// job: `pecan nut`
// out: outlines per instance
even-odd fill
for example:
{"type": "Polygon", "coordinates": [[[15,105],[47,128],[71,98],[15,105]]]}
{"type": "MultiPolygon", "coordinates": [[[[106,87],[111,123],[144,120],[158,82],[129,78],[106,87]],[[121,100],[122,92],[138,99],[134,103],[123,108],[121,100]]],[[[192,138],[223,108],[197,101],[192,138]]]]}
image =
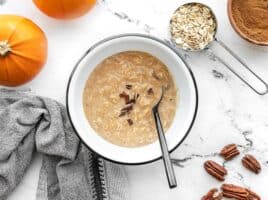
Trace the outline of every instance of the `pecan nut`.
{"type": "Polygon", "coordinates": [[[236,199],[237,200],[261,200],[261,198],[254,192],[246,188],[231,184],[223,184],[221,188],[222,189],[222,193],[223,197],[236,199]]]}
{"type": "Polygon", "coordinates": [[[260,164],[254,156],[248,154],[246,155],[242,158],[242,163],[244,167],[253,172],[257,174],[261,171],[261,166],[260,164]]]}
{"type": "Polygon", "coordinates": [[[229,198],[233,198],[239,200],[247,200],[247,198],[249,195],[248,191],[245,188],[231,184],[223,184],[221,188],[222,190],[223,196],[229,198]]]}
{"type": "Polygon", "coordinates": [[[205,162],[204,165],[205,170],[212,176],[220,181],[224,181],[225,180],[224,176],[227,175],[227,170],[222,166],[215,162],[211,160],[209,160],[205,162]]]}
{"type": "Polygon", "coordinates": [[[235,144],[230,144],[228,145],[227,145],[221,150],[220,155],[226,160],[230,160],[234,158],[236,156],[240,154],[239,150],[237,149],[237,145],[235,144]]]}
{"type": "Polygon", "coordinates": [[[203,196],[201,200],[222,200],[223,197],[221,192],[218,191],[218,189],[214,188],[212,189],[204,196],[203,196]]]}

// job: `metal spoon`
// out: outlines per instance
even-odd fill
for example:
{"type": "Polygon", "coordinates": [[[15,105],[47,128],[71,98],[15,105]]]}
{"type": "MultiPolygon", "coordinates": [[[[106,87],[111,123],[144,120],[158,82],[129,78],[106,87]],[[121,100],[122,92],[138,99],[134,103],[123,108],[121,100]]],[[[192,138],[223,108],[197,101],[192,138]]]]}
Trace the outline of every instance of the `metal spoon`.
{"type": "Polygon", "coordinates": [[[160,117],[158,110],[160,104],[163,98],[164,92],[164,87],[162,87],[160,99],[158,101],[153,107],[152,110],[155,122],[158,135],[162,153],[165,169],[169,185],[170,188],[175,188],[177,185],[175,174],[168,149],[165,136],[160,117]]]}

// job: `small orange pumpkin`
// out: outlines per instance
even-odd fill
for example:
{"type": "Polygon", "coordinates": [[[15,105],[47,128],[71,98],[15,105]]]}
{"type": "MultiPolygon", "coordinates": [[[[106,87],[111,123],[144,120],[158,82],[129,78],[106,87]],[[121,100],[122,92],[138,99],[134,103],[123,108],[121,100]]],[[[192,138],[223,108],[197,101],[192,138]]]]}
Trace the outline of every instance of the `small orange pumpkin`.
{"type": "Polygon", "coordinates": [[[33,0],[33,1],[38,8],[47,15],[54,18],[61,19],[71,19],[79,17],[83,15],[89,11],[95,4],[97,0],[33,0]]]}
{"type": "Polygon", "coordinates": [[[18,16],[14,15],[0,15],[0,85],[9,86],[18,86],[23,84],[33,79],[39,72],[46,61],[47,55],[47,40],[45,35],[41,29],[35,24],[30,20],[23,17],[18,16]]]}

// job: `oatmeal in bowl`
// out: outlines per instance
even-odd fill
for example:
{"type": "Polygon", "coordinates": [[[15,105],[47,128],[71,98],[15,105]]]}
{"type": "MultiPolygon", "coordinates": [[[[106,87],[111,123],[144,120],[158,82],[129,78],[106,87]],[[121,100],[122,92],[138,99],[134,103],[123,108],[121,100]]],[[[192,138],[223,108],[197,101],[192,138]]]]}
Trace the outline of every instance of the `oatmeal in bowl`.
{"type": "Polygon", "coordinates": [[[73,127],[79,137],[86,146],[101,156],[111,161],[126,164],[141,164],[151,162],[161,158],[161,150],[159,144],[154,120],[152,114],[152,108],[160,95],[162,86],[165,88],[165,94],[159,109],[161,118],[165,132],[169,151],[173,150],[181,144],[188,134],[193,124],[196,115],[197,107],[197,90],[193,75],[187,66],[174,49],[162,41],[152,37],[136,34],[130,34],[112,37],[104,40],[98,43],[88,50],[78,62],[71,75],[68,84],[66,100],[68,114],[73,127]]]}
{"type": "Polygon", "coordinates": [[[126,51],[114,55],[103,60],[94,70],[89,77],[86,84],[83,95],[83,103],[86,116],[90,124],[97,133],[105,139],[110,142],[117,145],[129,147],[135,147],[149,144],[154,142],[157,138],[157,134],[154,120],[152,114],[152,108],[159,97],[162,85],[166,88],[164,97],[160,107],[160,111],[163,127],[166,131],[170,126],[176,113],[176,103],[178,103],[178,92],[175,86],[172,76],[165,65],[158,59],[148,53],[136,51],[126,51]]]}

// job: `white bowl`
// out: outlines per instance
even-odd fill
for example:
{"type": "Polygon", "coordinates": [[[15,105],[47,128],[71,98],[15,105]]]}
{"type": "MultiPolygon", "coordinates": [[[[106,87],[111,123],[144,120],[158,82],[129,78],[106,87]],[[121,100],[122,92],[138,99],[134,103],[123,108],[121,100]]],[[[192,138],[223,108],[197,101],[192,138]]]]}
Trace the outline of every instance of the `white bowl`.
{"type": "Polygon", "coordinates": [[[141,164],[151,162],[161,158],[161,149],[158,141],[145,146],[132,148],[123,147],[112,144],[104,139],[95,132],[88,122],[83,109],[83,91],[87,80],[90,74],[99,63],[106,58],[117,53],[125,51],[141,51],[146,52],[160,59],[168,68],[174,79],[175,84],[179,91],[179,100],[177,104],[175,117],[171,126],[166,134],[166,138],[169,150],[172,151],[181,144],[188,134],[193,124],[197,111],[198,97],[196,84],[192,73],[176,51],[171,47],[159,39],[139,34],[128,34],[108,38],[96,44],[87,51],[77,63],[70,77],[68,85],[66,99],[68,115],[77,134],[86,146],[99,155],[111,161],[126,164],[141,164]]]}

